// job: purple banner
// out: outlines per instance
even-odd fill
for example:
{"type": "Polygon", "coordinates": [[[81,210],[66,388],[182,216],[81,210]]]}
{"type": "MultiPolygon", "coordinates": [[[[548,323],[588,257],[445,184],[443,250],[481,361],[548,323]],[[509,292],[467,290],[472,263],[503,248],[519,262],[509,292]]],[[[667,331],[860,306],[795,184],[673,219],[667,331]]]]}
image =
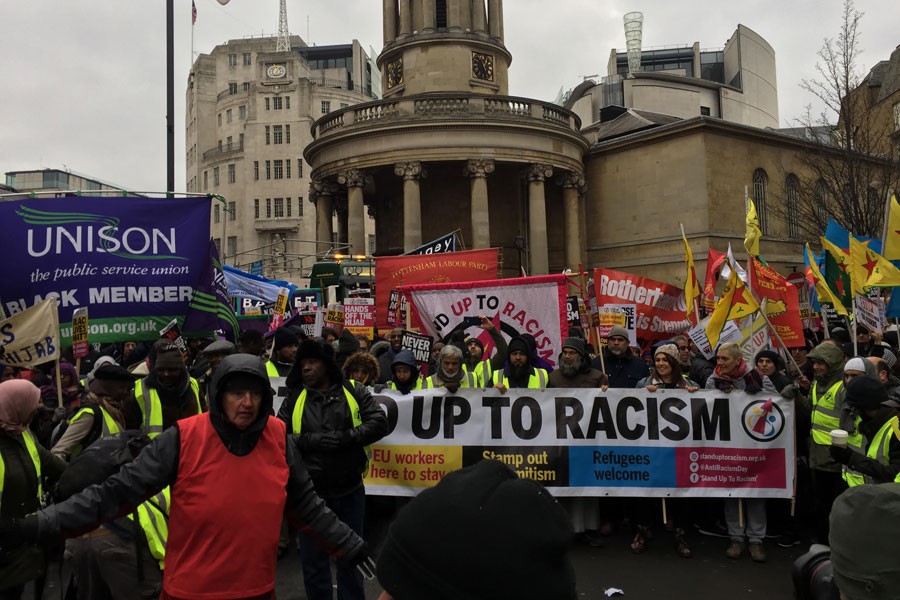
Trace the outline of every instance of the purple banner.
{"type": "MultiPolygon", "coordinates": [[[[89,337],[91,343],[158,338],[160,330],[173,318],[184,319],[194,289],[202,278],[208,258],[210,198],[170,198],[66,197],[0,202],[0,221],[4,227],[4,274],[0,281],[0,302],[6,315],[15,314],[51,295],[59,300],[61,319],[70,316],[75,308],[90,308],[89,337]]],[[[60,323],[62,343],[67,344],[72,333],[69,321],[60,323]]]]}

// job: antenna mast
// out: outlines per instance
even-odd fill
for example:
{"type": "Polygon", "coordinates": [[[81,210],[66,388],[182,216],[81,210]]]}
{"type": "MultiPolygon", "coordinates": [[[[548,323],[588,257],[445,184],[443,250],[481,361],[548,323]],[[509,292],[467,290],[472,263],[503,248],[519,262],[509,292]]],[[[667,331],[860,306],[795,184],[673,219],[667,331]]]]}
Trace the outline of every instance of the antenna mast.
{"type": "Polygon", "coordinates": [[[286,0],[280,0],[279,24],[278,29],[278,34],[276,52],[290,52],[290,43],[287,18],[286,0]]]}

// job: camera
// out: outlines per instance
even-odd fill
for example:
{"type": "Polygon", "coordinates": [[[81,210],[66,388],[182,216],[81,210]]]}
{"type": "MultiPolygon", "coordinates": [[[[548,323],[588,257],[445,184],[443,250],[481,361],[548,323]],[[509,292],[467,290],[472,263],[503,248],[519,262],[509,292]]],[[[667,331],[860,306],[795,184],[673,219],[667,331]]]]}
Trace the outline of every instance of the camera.
{"type": "Polygon", "coordinates": [[[828,546],[813,543],[807,553],[799,557],[793,564],[792,575],[795,597],[799,600],[840,600],[840,593],[833,579],[831,551],[828,546]]]}

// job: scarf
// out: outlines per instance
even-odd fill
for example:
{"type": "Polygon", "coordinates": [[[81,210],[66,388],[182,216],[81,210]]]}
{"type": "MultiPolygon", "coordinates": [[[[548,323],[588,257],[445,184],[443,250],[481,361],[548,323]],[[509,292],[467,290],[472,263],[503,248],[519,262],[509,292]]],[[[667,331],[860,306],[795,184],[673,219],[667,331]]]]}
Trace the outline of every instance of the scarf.
{"type": "Polygon", "coordinates": [[[27,427],[33,415],[40,405],[40,390],[29,381],[17,379],[0,382],[0,429],[15,434],[21,434],[27,427]]]}
{"type": "Polygon", "coordinates": [[[435,374],[442,384],[456,384],[461,382],[464,376],[464,371],[461,364],[455,375],[447,375],[442,366],[442,364],[438,363],[437,369],[435,374]]]}

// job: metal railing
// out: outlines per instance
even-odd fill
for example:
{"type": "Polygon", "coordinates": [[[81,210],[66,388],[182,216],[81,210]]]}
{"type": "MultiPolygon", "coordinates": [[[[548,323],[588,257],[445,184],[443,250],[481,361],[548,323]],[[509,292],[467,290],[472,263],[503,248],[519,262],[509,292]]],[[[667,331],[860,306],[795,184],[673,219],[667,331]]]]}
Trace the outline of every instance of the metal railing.
{"type": "Polygon", "coordinates": [[[211,149],[204,152],[202,157],[205,162],[216,158],[222,156],[243,151],[243,142],[234,142],[229,144],[223,144],[222,146],[211,149]]]}

